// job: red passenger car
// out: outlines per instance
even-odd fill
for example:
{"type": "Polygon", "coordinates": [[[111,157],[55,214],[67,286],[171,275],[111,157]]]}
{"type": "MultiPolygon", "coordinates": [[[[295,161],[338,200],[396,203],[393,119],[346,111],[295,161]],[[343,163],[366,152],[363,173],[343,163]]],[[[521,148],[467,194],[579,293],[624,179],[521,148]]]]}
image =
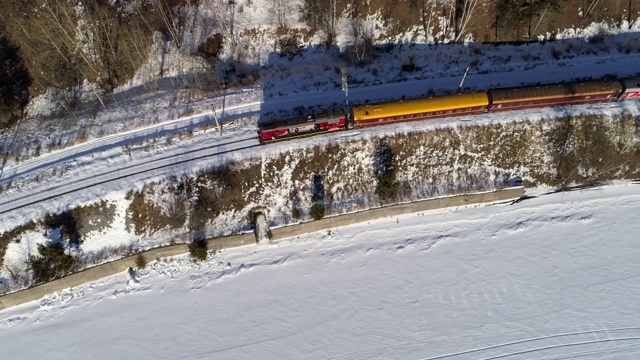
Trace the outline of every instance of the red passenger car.
{"type": "Polygon", "coordinates": [[[563,84],[558,84],[512,88],[494,89],[487,91],[491,100],[490,111],[505,111],[552,106],[570,105],[592,103],[615,101],[622,92],[622,84],[618,81],[586,81],[582,82],[575,82],[563,84]]]}

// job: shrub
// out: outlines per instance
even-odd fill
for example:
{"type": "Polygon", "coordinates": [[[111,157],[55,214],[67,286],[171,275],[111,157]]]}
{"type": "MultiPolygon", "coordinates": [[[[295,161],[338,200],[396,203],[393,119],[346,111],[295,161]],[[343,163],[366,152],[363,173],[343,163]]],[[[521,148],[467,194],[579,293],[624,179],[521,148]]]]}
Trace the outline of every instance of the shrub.
{"type": "Polygon", "coordinates": [[[298,219],[300,219],[302,215],[301,211],[298,207],[294,207],[291,212],[292,217],[297,220],[298,219]]]}
{"type": "Polygon", "coordinates": [[[136,266],[138,269],[142,269],[146,268],[147,265],[147,261],[144,255],[140,254],[138,254],[136,258],[136,266]]]}
{"type": "Polygon", "coordinates": [[[273,236],[272,230],[270,229],[269,229],[266,234],[267,238],[270,240],[272,240],[273,236]]]}
{"type": "Polygon", "coordinates": [[[54,243],[42,244],[37,245],[39,255],[32,255],[29,260],[28,263],[33,273],[33,278],[36,283],[42,283],[65,275],[73,269],[77,261],[74,257],[65,253],[63,244],[59,242],[52,242],[54,243]]]}
{"type": "Polygon", "coordinates": [[[296,55],[302,50],[302,46],[299,44],[298,39],[294,36],[287,36],[282,38],[281,38],[276,41],[276,46],[282,56],[287,56],[291,58],[296,55]]]}
{"type": "Polygon", "coordinates": [[[412,56],[410,56],[407,61],[405,61],[402,65],[402,71],[409,72],[416,70],[415,58],[412,56]]]}
{"type": "Polygon", "coordinates": [[[399,184],[396,179],[395,168],[395,156],[388,142],[383,139],[380,142],[374,158],[374,172],[377,182],[375,192],[383,201],[387,201],[391,200],[397,196],[399,189],[399,184]]]}
{"type": "Polygon", "coordinates": [[[205,240],[195,240],[189,244],[188,247],[189,252],[191,256],[198,260],[202,261],[206,260],[207,256],[207,241],[205,240]]]}
{"type": "Polygon", "coordinates": [[[325,213],[325,209],[324,206],[318,203],[314,203],[311,207],[310,212],[311,217],[315,220],[319,220],[323,218],[325,213]]]}
{"type": "Polygon", "coordinates": [[[207,38],[205,42],[200,44],[197,50],[197,54],[202,57],[211,64],[216,64],[219,55],[223,49],[223,42],[224,44],[223,34],[217,33],[207,38]]]}

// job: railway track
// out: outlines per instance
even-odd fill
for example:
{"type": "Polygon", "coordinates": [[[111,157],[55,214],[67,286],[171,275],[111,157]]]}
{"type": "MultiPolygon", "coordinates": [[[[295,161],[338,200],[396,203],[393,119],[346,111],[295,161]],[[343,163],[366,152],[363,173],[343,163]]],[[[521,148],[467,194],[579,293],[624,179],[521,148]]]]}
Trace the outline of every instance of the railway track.
{"type": "Polygon", "coordinates": [[[107,166],[102,167],[96,172],[74,174],[65,176],[65,181],[48,181],[49,186],[34,186],[34,191],[20,191],[5,194],[1,197],[0,206],[0,214],[5,214],[15,210],[20,209],[58,198],[69,204],[80,198],[80,193],[92,189],[101,193],[105,193],[114,187],[122,189],[132,188],[141,181],[149,181],[174,173],[183,172],[185,166],[192,168],[199,168],[206,167],[205,163],[214,164],[224,162],[224,155],[237,152],[249,151],[254,148],[260,146],[255,136],[244,136],[237,139],[215,143],[210,145],[194,149],[187,149],[166,154],[160,154],[136,161],[114,169],[107,166]],[[69,176],[77,176],[75,180],[69,180],[69,176]]]}

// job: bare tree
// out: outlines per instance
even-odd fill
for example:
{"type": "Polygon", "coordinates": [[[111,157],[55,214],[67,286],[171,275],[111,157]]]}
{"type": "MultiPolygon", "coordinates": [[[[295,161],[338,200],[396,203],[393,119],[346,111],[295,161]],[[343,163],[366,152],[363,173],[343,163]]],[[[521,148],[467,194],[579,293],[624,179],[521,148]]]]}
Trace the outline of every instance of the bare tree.
{"type": "Polygon", "coordinates": [[[586,10],[584,11],[582,16],[585,18],[587,18],[592,15],[593,12],[597,6],[599,2],[599,0],[589,0],[588,2],[588,6],[585,6],[586,10]]]}
{"type": "Polygon", "coordinates": [[[175,19],[180,18],[174,12],[179,11],[179,6],[175,5],[172,9],[167,1],[168,0],[158,0],[154,3],[156,4],[156,9],[160,15],[160,17],[164,26],[164,32],[167,36],[173,40],[177,48],[180,48],[182,45],[181,39],[178,34],[179,33],[180,26],[175,19]]]}
{"type": "Polygon", "coordinates": [[[437,4],[437,0],[420,0],[420,19],[424,34],[425,41],[429,41],[430,37],[433,33],[432,24],[433,15],[437,12],[436,8],[437,4]]]}
{"type": "Polygon", "coordinates": [[[350,12],[349,13],[350,36],[352,40],[354,52],[358,61],[362,61],[365,58],[367,51],[373,48],[373,28],[368,19],[368,10],[365,5],[361,0],[353,0],[349,7],[350,12]]]}
{"type": "Polygon", "coordinates": [[[457,9],[460,9],[460,14],[456,18],[458,19],[456,23],[456,33],[455,42],[460,41],[463,37],[469,30],[475,19],[477,19],[479,10],[482,9],[482,1],[478,0],[457,0],[458,5],[457,9]]]}
{"type": "Polygon", "coordinates": [[[337,13],[337,0],[304,0],[304,3],[300,10],[301,15],[301,19],[313,28],[322,31],[324,35],[324,43],[328,46],[335,44],[336,33],[337,13]]]}
{"type": "Polygon", "coordinates": [[[280,28],[288,28],[287,19],[287,14],[293,12],[293,6],[291,0],[273,0],[273,11],[272,16],[276,25],[280,28]]]}

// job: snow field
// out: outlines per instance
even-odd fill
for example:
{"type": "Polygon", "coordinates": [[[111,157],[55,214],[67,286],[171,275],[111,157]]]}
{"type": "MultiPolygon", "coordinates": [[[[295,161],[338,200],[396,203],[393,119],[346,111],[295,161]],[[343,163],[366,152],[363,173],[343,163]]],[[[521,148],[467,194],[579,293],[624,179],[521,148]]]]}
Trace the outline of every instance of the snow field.
{"type": "Polygon", "coordinates": [[[640,332],[637,278],[640,274],[637,260],[640,255],[635,236],[640,229],[634,215],[640,207],[637,184],[623,184],[601,188],[542,196],[511,205],[505,204],[456,208],[412,214],[320,232],[272,244],[263,244],[224,251],[201,265],[181,257],[151,264],[134,282],[125,272],[96,283],[60,292],[40,301],[0,312],[0,344],[8,358],[40,358],[55,353],[70,358],[98,357],[260,359],[481,359],[633,359],[640,355],[640,332]],[[38,339],[38,346],[31,346],[33,339],[38,339]]]}

